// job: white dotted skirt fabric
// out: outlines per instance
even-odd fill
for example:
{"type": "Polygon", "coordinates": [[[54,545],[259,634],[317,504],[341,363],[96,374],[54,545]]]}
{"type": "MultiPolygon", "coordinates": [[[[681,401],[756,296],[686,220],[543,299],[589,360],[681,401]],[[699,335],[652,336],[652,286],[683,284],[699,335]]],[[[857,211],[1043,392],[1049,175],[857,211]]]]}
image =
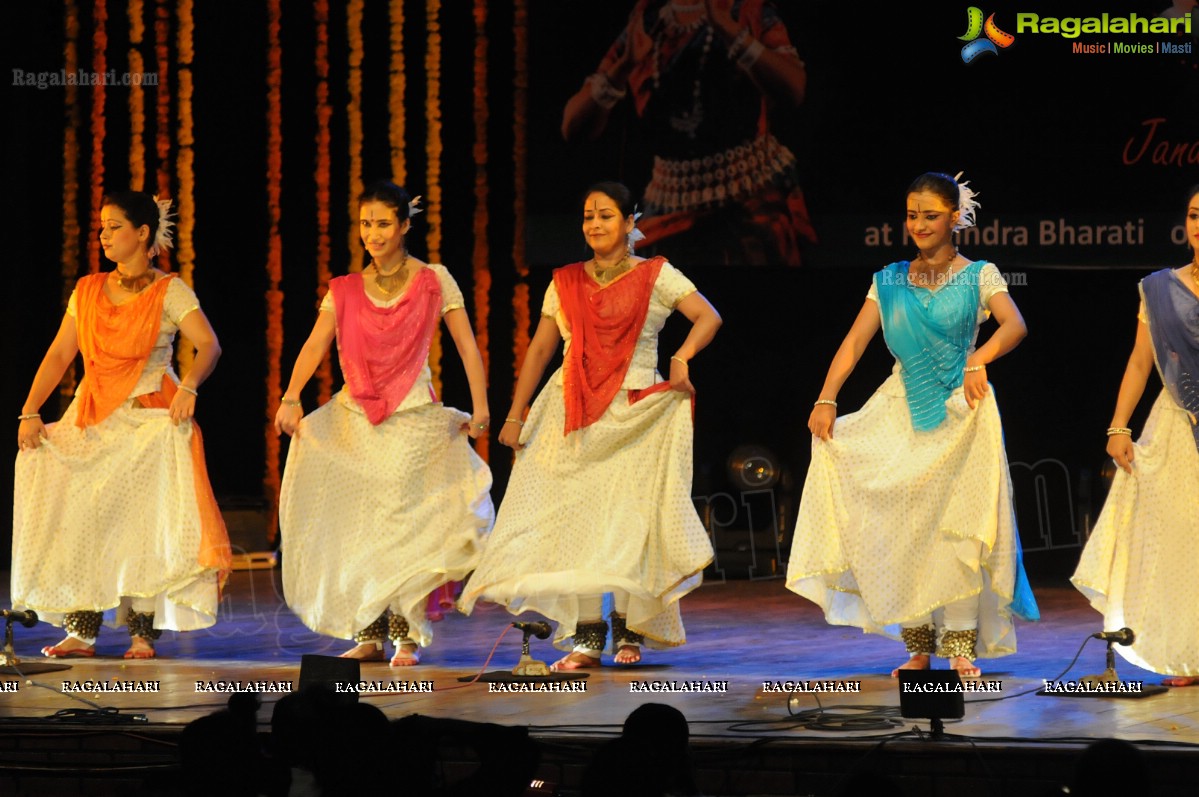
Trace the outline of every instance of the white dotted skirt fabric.
{"type": "Polygon", "coordinates": [[[804,488],[787,574],[787,587],[822,607],[828,623],[853,626],[899,639],[899,623],[914,621],[964,597],[979,594],[978,655],[995,657],[1016,652],[1016,639],[1010,607],[1015,585],[1018,545],[1007,460],[994,389],[971,411],[960,388],[947,399],[948,417],[938,428],[923,433],[913,430],[902,379],[897,369],[859,411],[837,418],[831,442],[813,439],[811,463],[804,488]]]}
{"type": "Polygon", "coordinates": [[[1123,657],[1137,666],[1167,675],[1199,676],[1199,610],[1195,599],[1199,592],[1199,456],[1187,413],[1163,390],[1156,400],[1135,448],[1132,476],[1118,469],[1106,502],[1087,543],[1072,581],[1104,618],[1104,630],[1132,628],[1137,638],[1133,646],[1114,646],[1123,657]]]}
{"type": "Polygon", "coordinates": [[[344,390],[301,421],[299,437],[291,441],[280,497],[280,520],[285,598],[289,607],[314,632],[349,639],[388,609],[408,619],[411,637],[426,647],[432,640],[432,628],[425,611],[427,596],[443,583],[463,579],[475,566],[495,516],[490,496],[491,472],[458,428],[471,416],[435,402],[396,412],[375,427],[344,390]]]}
{"type": "Polygon", "coordinates": [[[579,619],[579,598],[618,591],[628,593],[627,625],[631,630],[645,635],[646,646],[664,648],[686,643],[678,601],[702,582],[702,571],[713,559],[713,548],[691,500],[693,429],[690,395],[677,391],[655,392],[630,407],[625,389],[619,392],[598,422],[564,436],[564,393],[555,375],[533,405],[521,436],[526,448],[519,452],[488,548],[464,592],[462,606],[468,612],[480,598],[505,604],[511,613],[536,612],[558,623],[554,645],[567,650],[579,619]]]}
{"type": "Polygon", "coordinates": [[[129,598],[152,599],[157,629],[194,630],[214,625],[218,606],[217,572],[198,563],[201,535],[191,455],[192,423],[171,424],[168,410],[144,408],[130,400],[97,425],[81,429],[75,426],[76,406],[73,401],[59,422],[47,426],[48,441],[36,450],[20,452],[16,461],[12,593],[13,606],[33,608],[42,619],[60,626],[63,614],[73,611],[105,611],[108,626],[122,625],[129,598]]]}

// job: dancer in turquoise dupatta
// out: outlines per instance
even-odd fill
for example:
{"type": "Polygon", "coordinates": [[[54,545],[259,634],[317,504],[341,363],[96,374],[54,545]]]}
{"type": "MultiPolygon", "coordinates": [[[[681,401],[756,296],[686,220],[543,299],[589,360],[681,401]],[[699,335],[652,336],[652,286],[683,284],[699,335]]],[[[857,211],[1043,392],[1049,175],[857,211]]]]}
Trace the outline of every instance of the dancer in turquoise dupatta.
{"type": "Polygon", "coordinates": [[[897,669],[928,669],[932,654],[943,655],[964,678],[980,675],[974,659],[1015,652],[1014,616],[1037,620],[1039,614],[1023,569],[998,411],[986,372],[987,365],[1017,346],[1027,327],[994,264],[964,257],[954,247],[953,232],[973,225],[973,191],[946,175],[929,173],[918,178],[908,190],[906,232],[919,250],[914,260],[894,263],[876,273],[865,303],[833,361],[811,416],[812,462],[805,484],[787,578],[787,587],[821,606],[829,623],[855,626],[903,640],[911,656],[897,669]],[[837,394],[880,327],[896,362],[893,374],[858,412],[836,418],[837,394]],[[975,348],[978,326],[992,315],[1000,326],[985,344],[975,348]]]}
{"type": "Polygon", "coordinates": [[[1105,629],[1132,628],[1137,636],[1133,646],[1116,646],[1122,656],[1138,666],[1171,676],[1162,682],[1169,686],[1199,685],[1199,617],[1195,563],[1199,558],[1199,401],[1199,188],[1197,184],[1188,192],[1185,231],[1193,252],[1189,265],[1164,269],[1145,277],[1140,283],[1141,307],[1134,347],[1121,382],[1108,436],[1107,452],[1120,468],[1071,581],[1103,615],[1105,629]],[[1156,367],[1164,386],[1134,444],[1130,420],[1156,367]]]}

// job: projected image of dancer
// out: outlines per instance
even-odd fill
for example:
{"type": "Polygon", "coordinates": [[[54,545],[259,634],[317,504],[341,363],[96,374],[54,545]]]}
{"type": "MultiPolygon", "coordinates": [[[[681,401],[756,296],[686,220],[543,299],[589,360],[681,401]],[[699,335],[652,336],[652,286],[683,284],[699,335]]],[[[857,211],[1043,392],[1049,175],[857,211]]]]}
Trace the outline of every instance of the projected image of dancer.
{"type": "Polygon", "coordinates": [[[493,518],[490,471],[466,440],[486,433],[490,423],[484,367],[458,285],[443,265],[426,263],[409,254],[405,240],[411,226],[409,193],[388,181],[370,185],[359,198],[359,230],[372,262],[364,271],[332,279],[311,333],[298,357],[275,420],[276,430],[292,436],[280,497],[284,587],[287,604],[312,631],[357,642],[344,656],[370,661],[385,660],[384,640],[394,643],[391,666],[411,666],[420,662],[420,648],[433,640],[426,606],[429,595],[448,582],[464,578],[475,565],[493,518]],[[464,364],[474,412],[470,415],[442,405],[433,391],[428,358],[433,332],[443,320],[464,364]],[[300,395],[335,338],[346,386],[325,405],[304,417],[300,395]]]}
{"type": "Polygon", "coordinates": [[[973,224],[976,205],[971,189],[947,175],[931,173],[919,177],[908,189],[906,227],[918,250],[914,260],[893,263],[875,274],[864,305],[835,356],[811,415],[812,459],[802,497],[787,578],[789,588],[821,606],[828,622],[902,639],[910,655],[898,669],[928,669],[931,655],[944,656],[963,678],[979,676],[975,658],[1008,655],[1016,650],[1013,615],[1036,620],[1037,610],[1023,570],[1000,419],[986,366],[1015,347],[1026,334],[1026,326],[995,265],[959,254],[952,234],[973,224]],[[859,411],[837,418],[836,396],[879,328],[896,361],[892,374],[859,411]],[[992,315],[999,327],[984,344],[976,347],[979,325],[992,315]]]}
{"type": "Polygon", "coordinates": [[[512,613],[535,611],[557,622],[555,645],[570,652],[553,666],[561,670],[600,666],[601,653],[610,649],[617,664],[633,664],[641,660],[641,647],[674,647],[686,642],[678,601],[697,586],[714,553],[691,499],[693,429],[690,360],[711,341],[721,323],[719,315],[687,278],[662,258],[643,259],[630,254],[635,225],[631,193],[620,183],[600,183],[589,189],[583,204],[582,230],[594,254],[592,259],[557,269],[545,297],[540,321],[521,368],[512,403],[499,436],[500,442],[518,449],[513,472],[483,560],[465,588],[462,604],[467,613],[480,598],[505,604],[512,613]],[[693,323],[688,336],[671,357],[668,381],[658,375],[658,332],[675,309],[693,323]],[[564,340],[564,366],[552,375],[525,418],[525,411],[550,359],[564,340]],[[604,595],[613,596],[611,646],[603,611],[604,595]]]}
{"type": "Polygon", "coordinates": [[[116,268],[79,279],[58,332],[38,370],[20,416],[15,483],[12,600],[15,607],[34,609],[41,618],[67,631],[65,639],[42,650],[47,657],[93,657],[100,625],[126,626],[131,638],[125,658],[153,658],[162,629],[186,631],[209,627],[216,622],[219,583],[230,571],[231,553],[226,530],[209,483],[200,433],[193,420],[200,388],[220,357],[220,345],[190,286],[155,267],[154,256],[170,243],[169,201],[130,191],[110,194],[103,198],[99,236],[105,256],[116,268]],[[43,424],[39,411],[79,352],[85,371],[74,399],[57,423],[43,424]],[[173,342],[179,331],[197,348],[192,368],[180,379],[172,370],[173,342]]]}
{"type": "Polygon", "coordinates": [[[745,265],[800,265],[802,240],[815,241],[798,178],[796,157],[771,131],[772,112],[797,108],[804,100],[807,73],[773,4],[759,0],[695,0],[638,0],[630,15],[628,25],[564,109],[562,132],[567,140],[598,138],[605,129],[616,106],[628,96],[639,123],[640,137],[653,156],[652,174],[644,192],[644,221],[645,246],[668,241],[671,255],[694,262],[745,265]]]}
{"type": "Polygon", "coordinates": [[[1162,682],[1170,687],[1199,684],[1199,611],[1195,607],[1196,562],[1199,555],[1199,387],[1199,188],[1198,184],[1189,191],[1184,229],[1193,253],[1189,265],[1164,269],[1145,277],[1139,285],[1141,299],[1135,341],[1119,390],[1108,434],[1107,452],[1118,466],[1108,497],[1071,580],[1104,617],[1104,629],[1133,628],[1135,644],[1115,648],[1136,666],[1172,676],[1162,682]],[[1155,367],[1164,385],[1136,442],[1128,425],[1155,367]]]}

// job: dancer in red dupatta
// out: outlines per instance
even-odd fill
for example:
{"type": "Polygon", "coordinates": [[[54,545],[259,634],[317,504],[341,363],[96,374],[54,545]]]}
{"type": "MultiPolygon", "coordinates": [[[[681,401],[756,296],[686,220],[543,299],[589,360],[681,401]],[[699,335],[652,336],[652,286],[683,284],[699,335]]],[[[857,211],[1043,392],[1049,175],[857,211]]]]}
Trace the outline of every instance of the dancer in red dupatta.
{"type": "Polygon", "coordinates": [[[290,607],[312,631],[358,642],[343,656],[383,661],[385,638],[395,645],[392,667],[418,664],[421,646],[431,644],[432,631],[425,607],[428,595],[472,571],[494,516],[490,498],[491,472],[466,441],[486,433],[489,423],[484,368],[458,286],[443,265],[424,263],[409,254],[403,240],[410,227],[410,200],[403,188],[387,182],[373,184],[359,197],[361,237],[373,261],[367,269],[332,280],[312,332],[299,355],[276,418],[276,430],[292,436],[280,498],[285,596],[290,607]],[[472,398],[473,416],[442,405],[433,391],[428,360],[432,334],[443,318],[464,364],[472,398]],[[303,419],[300,394],[336,337],[345,388],[326,404],[303,419]]]}
{"type": "Polygon", "coordinates": [[[67,637],[42,651],[47,657],[92,657],[101,622],[127,625],[132,640],[125,658],[152,658],[162,629],[195,630],[215,623],[220,584],[230,571],[231,556],[227,533],[208,480],[199,428],[192,422],[199,388],[215,366],[221,348],[190,287],[153,266],[153,256],[170,242],[169,202],[138,192],[121,192],[104,197],[99,236],[106,257],[117,264],[113,271],[80,278],[58,333],[39,368],[20,416],[15,485],[12,596],[14,607],[34,609],[42,619],[65,628],[67,637]],[[43,425],[39,411],[79,352],[85,372],[74,400],[57,424],[43,425]],[[195,363],[181,381],[172,371],[171,361],[176,330],[196,345],[195,363]]]}
{"type": "Polygon", "coordinates": [[[556,621],[555,645],[571,652],[554,665],[557,670],[599,666],[602,651],[611,650],[618,665],[639,662],[641,645],[667,648],[685,643],[678,600],[701,583],[701,573],[714,554],[691,501],[693,387],[689,378],[689,361],[711,341],[721,322],[718,314],[688,279],[661,257],[647,260],[631,256],[630,240],[635,230],[632,199],[627,188],[617,183],[600,183],[587,192],[583,210],[583,232],[595,257],[556,270],[542,309],[542,317],[522,367],[499,441],[518,450],[515,465],[489,545],[462,598],[464,612],[482,598],[502,603],[514,614],[534,610],[556,621]],[[658,375],[657,337],[667,317],[676,309],[692,322],[690,334],[670,359],[670,379],[665,381],[658,375]],[[525,416],[531,397],[560,341],[565,341],[565,361],[525,416]],[[611,596],[612,641],[604,617],[604,596],[611,596]]]}

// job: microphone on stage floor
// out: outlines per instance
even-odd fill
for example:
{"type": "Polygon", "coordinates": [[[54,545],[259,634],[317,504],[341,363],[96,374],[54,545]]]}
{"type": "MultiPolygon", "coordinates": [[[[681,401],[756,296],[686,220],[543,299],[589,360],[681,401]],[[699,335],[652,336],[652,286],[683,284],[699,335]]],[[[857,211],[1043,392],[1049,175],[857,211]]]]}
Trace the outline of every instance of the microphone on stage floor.
{"type": "Polygon", "coordinates": [[[545,639],[549,637],[552,631],[550,624],[540,621],[534,622],[513,622],[512,626],[522,631],[533,634],[540,639],[545,639]]]}
{"type": "Polygon", "coordinates": [[[0,609],[0,617],[10,618],[20,623],[27,628],[33,628],[39,621],[37,614],[32,610],[24,610],[20,611],[14,610],[4,610],[0,609]]]}
{"type": "Polygon", "coordinates": [[[1135,640],[1135,635],[1131,628],[1125,627],[1117,631],[1105,631],[1092,634],[1092,638],[1094,638],[1127,646],[1133,644],[1135,640]]]}

